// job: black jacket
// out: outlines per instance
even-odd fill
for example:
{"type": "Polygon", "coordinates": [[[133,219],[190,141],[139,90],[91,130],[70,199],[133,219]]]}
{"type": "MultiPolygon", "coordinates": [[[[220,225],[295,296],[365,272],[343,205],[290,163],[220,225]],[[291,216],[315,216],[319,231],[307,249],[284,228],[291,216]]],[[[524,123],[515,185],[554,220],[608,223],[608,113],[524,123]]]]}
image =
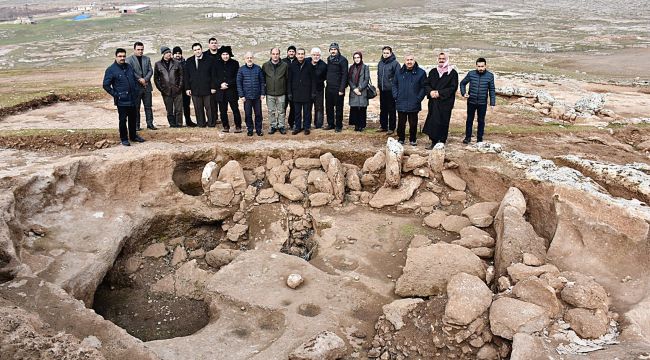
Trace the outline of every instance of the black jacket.
{"type": "Polygon", "coordinates": [[[213,60],[204,56],[199,60],[198,70],[196,66],[195,56],[192,56],[187,59],[184,74],[185,89],[192,91],[192,96],[209,96],[211,93],[211,89],[219,89],[216,80],[216,68],[213,60]]]}
{"type": "Polygon", "coordinates": [[[310,102],[316,95],[316,84],[313,66],[305,59],[302,64],[298,61],[294,61],[289,67],[289,79],[288,94],[292,102],[305,103],[310,102]]]}
{"type": "Polygon", "coordinates": [[[340,55],[334,56],[329,56],[327,62],[327,76],[326,76],[328,92],[345,92],[348,82],[348,61],[344,56],[340,55]]]}
{"type": "Polygon", "coordinates": [[[316,65],[313,64],[311,58],[306,58],[305,61],[308,61],[312,66],[314,70],[314,74],[316,83],[316,88],[319,92],[323,90],[325,86],[325,82],[327,77],[327,64],[323,60],[319,60],[316,65]]]}
{"type": "Polygon", "coordinates": [[[174,97],[181,94],[183,90],[183,71],[182,64],[178,61],[171,59],[167,65],[164,60],[157,61],[154,66],[154,83],[156,87],[161,93],[163,96],[174,97]]]}
{"type": "Polygon", "coordinates": [[[238,99],[237,84],[237,74],[240,66],[238,61],[231,59],[225,62],[220,58],[216,63],[216,69],[217,99],[220,101],[224,100],[229,101],[238,99]],[[225,82],[229,85],[227,90],[221,90],[221,84],[225,82]]]}
{"type": "Polygon", "coordinates": [[[448,132],[448,128],[452,112],[455,102],[455,97],[458,86],[458,73],[452,69],[449,73],[445,72],[441,78],[436,67],[429,72],[425,85],[425,90],[428,101],[428,114],[424,125],[423,132],[429,135],[432,139],[441,140],[446,140],[448,132]],[[439,98],[431,98],[430,93],[435,90],[439,92],[439,98]]]}

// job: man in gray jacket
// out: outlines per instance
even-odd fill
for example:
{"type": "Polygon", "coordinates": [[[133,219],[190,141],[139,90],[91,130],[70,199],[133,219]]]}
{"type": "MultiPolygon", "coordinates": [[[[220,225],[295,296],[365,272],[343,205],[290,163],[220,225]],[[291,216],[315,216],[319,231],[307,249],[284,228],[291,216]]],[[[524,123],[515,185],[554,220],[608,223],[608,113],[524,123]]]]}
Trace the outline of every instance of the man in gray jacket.
{"type": "Polygon", "coordinates": [[[151,79],[153,75],[153,70],[150,59],[149,57],[143,55],[144,51],[144,47],[143,43],[138,41],[134,43],[134,53],[127,58],[126,62],[133,67],[137,82],[141,86],[136,96],[136,130],[141,130],[140,112],[141,104],[144,104],[145,117],[148,130],[157,130],[153,122],[152,99],[152,94],[153,88],[151,84],[151,79]]]}
{"type": "Polygon", "coordinates": [[[392,135],[396,127],[396,115],[395,100],[392,94],[392,85],[395,75],[400,69],[400,65],[390,46],[384,46],[382,49],[382,57],[378,63],[377,80],[377,85],[380,92],[380,127],[379,132],[388,132],[388,135],[392,135]]]}
{"type": "Polygon", "coordinates": [[[271,57],[269,61],[263,64],[262,69],[264,73],[266,81],[266,100],[270,121],[270,129],[268,134],[274,134],[277,130],[282,134],[286,134],[285,124],[286,100],[288,73],[289,65],[280,59],[280,49],[276,47],[270,50],[271,57]]]}

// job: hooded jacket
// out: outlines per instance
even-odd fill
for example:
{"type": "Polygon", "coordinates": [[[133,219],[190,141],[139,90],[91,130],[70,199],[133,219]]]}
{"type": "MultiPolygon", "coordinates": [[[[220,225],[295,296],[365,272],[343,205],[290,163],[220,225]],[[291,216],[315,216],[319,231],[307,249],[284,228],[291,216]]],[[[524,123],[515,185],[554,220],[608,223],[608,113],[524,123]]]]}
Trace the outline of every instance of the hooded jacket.
{"type": "Polygon", "coordinates": [[[387,58],[382,57],[378,63],[377,78],[377,86],[380,91],[391,91],[392,87],[393,80],[396,74],[400,69],[400,65],[396,58],[395,54],[391,54],[391,56],[387,58]]]}
{"type": "Polygon", "coordinates": [[[407,69],[406,65],[403,65],[394,78],[392,90],[393,97],[396,101],[396,110],[399,112],[419,112],[421,109],[421,103],[425,95],[425,85],[427,77],[425,71],[419,67],[418,63],[416,62],[411,70],[407,69]]]}

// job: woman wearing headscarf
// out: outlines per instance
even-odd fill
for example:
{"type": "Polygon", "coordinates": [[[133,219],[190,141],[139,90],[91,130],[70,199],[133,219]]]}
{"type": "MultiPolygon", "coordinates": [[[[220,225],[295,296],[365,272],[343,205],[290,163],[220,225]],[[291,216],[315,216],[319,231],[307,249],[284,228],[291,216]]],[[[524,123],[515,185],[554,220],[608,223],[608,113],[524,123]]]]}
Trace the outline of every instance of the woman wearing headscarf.
{"type": "Polygon", "coordinates": [[[362,52],[358,51],[353,54],[353,63],[350,67],[348,73],[348,83],[351,89],[349,96],[349,102],[350,110],[349,119],[350,125],[355,125],[355,131],[362,131],[366,128],[367,108],[369,102],[367,96],[367,89],[370,77],[369,67],[363,63],[363,57],[362,52]]]}
{"type": "Polygon", "coordinates": [[[427,134],[431,140],[432,144],[426,148],[431,150],[438,143],[444,144],[447,139],[451,115],[455,100],[455,94],[458,88],[458,74],[454,68],[449,62],[449,58],[446,53],[442,52],[438,55],[438,66],[430,71],[425,84],[425,92],[428,99],[428,114],[424,125],[423,132],[427,134]]]}

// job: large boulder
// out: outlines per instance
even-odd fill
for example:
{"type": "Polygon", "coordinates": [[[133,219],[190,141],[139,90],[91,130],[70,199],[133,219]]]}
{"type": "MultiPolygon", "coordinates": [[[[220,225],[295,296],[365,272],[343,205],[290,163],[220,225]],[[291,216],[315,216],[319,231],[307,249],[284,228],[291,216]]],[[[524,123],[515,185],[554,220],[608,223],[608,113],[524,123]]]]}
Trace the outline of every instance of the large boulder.
{"type": "Polygon", "coordinates": [[[462,229],[471,225],[470,221],[466,217],[454,215],[448,215],[442,223],[442,226],[446,231],[459,233],[462,229]]]}
{"type": "Polygon", "coordinates": [[[330,161],[335,158],[332,154],[328,152],[320,156],[319,160],[320,160],[322,168],[323,168],[325,172],[327,172],[329,168],[330,161]]]}
{"type": "Polygon", "coordinates": [[[443,222],[448,216],[449,215],[446,211],[440,210],[434,210],[434,211],[423,219],[424,224],[432,228],[437,228],[441,226],[443,222]]]}
{"type": "Polygon", "coordinates": [[[561,293],[562,300],[573,306],[588,309],[608,309],[608,297],[607,292],[602,286],[592,279],[582,274],[575,272],[562,272],[560,275],[568,280],[568,282],[563,289],[561,293]]]}
{"type": "Polygon", "coordinates": [[[299,189],[299,190],[304,192],[307,191],[308,185],[308,173],[304,170],[294,168],[291,172],[289,176],[290,183],[299,189]]]}
{"type": "Polygon", "coordinates": [[[541,331],[550,321],[549,315],[544,308],[534,304],[511,298],[504,297],[495,300],[490,308],[489,321],[490,319],[490,328],[493,334],[512,341],[514,335],[519,332],[530,333],[541,331]]]}
{"type": "Polygon", "coordinates": [[[492,302],[492,298],[493,294],[484,281],[475,276],[464,273],[458,273],[450,278],[447,287],[448,301],[445,308],[445,321],[453,324],[465,326],[470,324],[487,310],[492,302]]]}
{"type": "Polygon", "coordinates": [[[576,334],[582,338],[591,339],[596,339],[607,333],[609,326],[609,320],[606,311],[600,310],[592,310],[580,308],[575,308],[567,311],[564,317],[564,320],[569,323],[571,327],[576,333],[576,334]]]}
{"type": "Polygon", "coordinates": [[[347,346],[344,340],[334,333],[329,331],[323,331],[300,346],[289,355],[289,360],[334,360],[342,358],[345,355],[347,346]]]}
{"type": "Polygon", "coordinates": [[[448,282],[451,277],[462,272],[485,279],[485,269],[481,260],[468,249],[453,244],[440,243],[418,248],[409,248],[407,252],[407,259],[402,276],[398,279],[395,290],[396,294],[403,297],[416,296],[421,297],[442,294],[446,292],[448,282]]]}
{"type": "Polygon", "coordinates": [[[231,160],[220,170],[219,175],[217,180],[231,184],[236,195],[237,194],[244,193],[248,185],[245,177],[243,169],[239,163],[235,160],[231,160]]]}
{"type": "Polygon", "coordinates": [[[434,173],[440,173],[443,171],[444,167],[445,151],[444,147],[442,148],[435,148],[431,150],[428,156],[428,163],[430,170],[434,173]]]}
{"type": "Polygon", "coordinates": [[[385,187],[380,188],[370,201],[369,203],[371,207],[380,208],[387,206],[396,205],[411,198],[414,192],[419,188],[422,183],[422,178],[411,176],[407,176],[401,181],[401,185],[397,188],[385,187]]]}
{"type": "Polygon", "coordinates": [[[210,187],[209,192],[209,198],[212,205],[223,207],[229,206],[235,195],[234,190],[231,184],[226,182],[218,181],[214,181],[210,187]]]}
{"type": "Polygon", "coordinates": [[[385,152],[380,150],[372,157],[365,160],[362,170],[363,174],[372,173],[377,173],[386,166],[386,156],[385,152]]]}
{"type": "Polygon", "coordinates": [[[309,172],[308,179],[308,184],[312,184],[316,188],[317,192],[322,192],[330,194],[333,194],[333,189],[332,184],[329,179],[327,173],[321,170],[313,170],[309,172]]]}
{"type": "Polygon", "coordinates": [[[356,167],[348,167],[346,173],[346,187],[353,191],[361,191],[362,187],[359,175],[358,168],[356,167]]]}
{"type": "Polygon", "coordinates": [[[400,183],[402,167],[402,159],[404,150],[403,145],[393,138],[389,137],[387,141],[386,150],[386,186],[397,187],[401,184],[400,183]]]}
{"type": "Polygon", "coordinates": [[[597,113],[604,108],[605,100],[605,95],[597,93],[592,93],[579,99],[574,105],[574,109],[579,112],[593,114],[597,113]]]}

